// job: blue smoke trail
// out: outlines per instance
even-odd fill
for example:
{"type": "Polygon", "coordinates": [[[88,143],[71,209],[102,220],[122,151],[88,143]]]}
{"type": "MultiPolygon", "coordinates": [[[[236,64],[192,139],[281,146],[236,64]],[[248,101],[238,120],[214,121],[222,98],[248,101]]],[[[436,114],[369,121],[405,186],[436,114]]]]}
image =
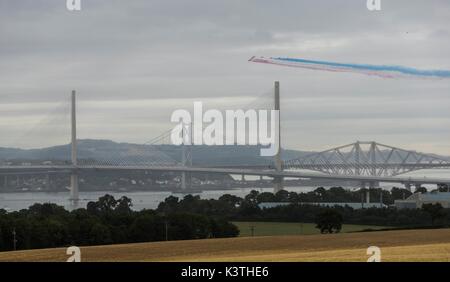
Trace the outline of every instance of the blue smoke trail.
{"type": "Polygon", "coordinates": [[[325,61],[290,58],[279,57],[275,58],[253,57],[249,60],[253,62],[265,63],[312,69],[329,71],[346,72],[355,72],[384,77],[393,78],[402,76],[409,76],[425,78],[450,78],[450,70],[422,70],[409,67],[390,65],[381,65],[359,64],[341,63],[325,61]]]}

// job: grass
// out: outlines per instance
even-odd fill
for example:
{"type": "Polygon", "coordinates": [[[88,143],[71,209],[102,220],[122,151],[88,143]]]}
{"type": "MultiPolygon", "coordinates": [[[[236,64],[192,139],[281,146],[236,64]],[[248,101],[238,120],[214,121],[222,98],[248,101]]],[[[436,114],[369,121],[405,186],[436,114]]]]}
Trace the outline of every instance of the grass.
{"type": "MultiPolygon", "coordinates": [[[[356,261],[363,262],[368,259],[366,251],[369,246],[378,246],[381,250],[381,261],[449,261],[450,255],[450,229],[428,229],[424,230],[402,230],[355,233],[323,234],[304,236],[269,236],[247,237],[160,242],[99,246],[81,247],[81,261],[158,261],[162,262],[179,261],[192,262],[196,261],[207,262],[217,261],[238,262],[253,261],[257,262],[284,261],[356,261]]],[[[65,248],[7,252],[0,252],[0,261],[64,261],[68,258],[65,248]]]]}
{"type": "MultiPolygon", "coordinates": [[[[316,225],[312,223],[303,223],[281,222],[232,222],[239,228],[241,237],[252,236],[252,227],[253,229],[253,236],[266,236],[289,235],[307,235],[318,234],[321,232],[315,227],[316,225]]],[[[381,226],[360,225],[356,225],[344,224],[341,231],[343,233],[359,231],[370,229],[374,230],[378,230],[386,228],[381,226]]]]}

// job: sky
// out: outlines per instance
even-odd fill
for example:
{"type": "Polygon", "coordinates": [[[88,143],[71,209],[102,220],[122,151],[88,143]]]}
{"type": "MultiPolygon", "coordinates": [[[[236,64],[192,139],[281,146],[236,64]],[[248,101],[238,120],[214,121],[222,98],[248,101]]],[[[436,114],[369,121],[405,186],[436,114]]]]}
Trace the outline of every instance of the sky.
{"type": "Polygon", "coordinates": [[[160,0],[82,0],[82,11],[68,12],[65,0],[0,0],[0,146],[31,148],[69,143],[68,103],[71,89],[77,89],[78,138],[109,139],[120,142],[144,143],[175,126],[170,121],[171,113],[177,109],[192,110],[194,101],[202,101],[205,108],[234,109],[258,103],[258,99],[270,97],[275,79],[281,83],[282,147],[291,149],[321,150],[358,141],[374,141],[417,151],[450,155],[450,80],[386,79],[352,73],[332,73],[247,62],[251,56],[288,57],[351,63],[399,65],[427,69],[450,69],[450,0],[381,0],[381,11],[368,11],[365,0],[306,1],[294,0],[160,0]]]}

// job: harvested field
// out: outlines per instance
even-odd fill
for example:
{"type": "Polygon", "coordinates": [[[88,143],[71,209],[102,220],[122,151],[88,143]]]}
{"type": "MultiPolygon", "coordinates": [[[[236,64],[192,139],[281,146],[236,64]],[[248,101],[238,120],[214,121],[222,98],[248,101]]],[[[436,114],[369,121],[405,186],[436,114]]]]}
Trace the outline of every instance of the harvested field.
{"type": "MultiPolygon", "coordinates": [[[[320,230],[316,228],[316,224],[312,223],[304,223],[282,222],[232,222],[239,228],[241,237],[250,236],[252,235],[252,228],[253,230],[253,236],[267,236],[290,235],[305,235],[320,234],[320,230]]],[[[343,224],[342,227],[341,233],[360,231],[371,229],[372,230],[377,230],[387,228],[382,226],[360,225],[343,224]]]]}
{"type": "MultiPolygon", "coordinates": [[[[81,248],[81,261],[366,261],[368,257],[365,250],[370,246],[377,246],[381,248],[381,255],[382,261],[449,261],[450,255],[450,229],[432,229],[422,230],[382,231],[357,233],[293,236],[270,236],[233,238],[161,242],[85,247],[81,248]]],[[[9,252],[0,253],[0,261],[65,261],[67,257],[65,248],[9,252]]]]}

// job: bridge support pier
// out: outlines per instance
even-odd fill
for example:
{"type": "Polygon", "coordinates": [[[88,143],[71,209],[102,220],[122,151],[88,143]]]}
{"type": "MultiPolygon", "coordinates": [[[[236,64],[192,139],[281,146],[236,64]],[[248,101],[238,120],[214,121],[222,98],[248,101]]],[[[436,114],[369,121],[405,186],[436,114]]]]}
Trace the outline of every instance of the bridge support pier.
{"type": "Polygon", "coordinates": [[[79,194],[78,179],[78,175],[76,172],[72,172],[71,177],[70,197],[71,199],[74,203],[78,202],[79,198],[79,194]]]}
{"type": "MultiPolygon", "coordinates": [[[[448,192],[450,192],[450,183],[446,183],[448,184],[445,184],[444,188],[446,185],[447,191],[448,192]]],[[[438,183],[437,188],[438,190],[440,186],[440,185],[438,183]]]]}
{"type": "Polygon", "coordinates": [[[371,186],[369,183],[369,188],[367,189],[366,190],[367,185],[366,185],[367,183],[362,181],[360,184],[362,191],[364,192],[361,197],[362,197],[362,205],[364,208],[364,202],[367,203],[370,203],[370,185],[371,186]],[[364,197],[365,197],[365,201],[364,201],[364,197]]]}
{"type": "Polygon", "coordinates": [[[182,172],[181,177],[181,189],[183,190],[187,190],[185,189],[191,188],[191,180],[192,182],[191,173],[189,172],[182,172]]]}
{"type": "Polygon", "coordinates": [[[370,204],[370,186],[368,190],[367,188],[366,195],[366,203],[369,204],[370,204]]]}
{"type": "Polygon", "coordinates": [[[405,188],[406,189],[411,192],[411,183],[406,183],[404,184],[405,188]]]}
{"type": "Polygon", "coordinates": [[[182,190],[186,190],[186,172],[182,172],[181,175],[181,188],[182,190]]]}
{"type": "Polygon", "coordinates": [[[380,204],[382,207],[383,203],[383,190],[384,189],[380,188],[380,204]]]}
{"type": "Polygon", "coordinates": [[[416,191],[420,189],[421,188],[421,184],[419,183],[415,183],[415,187],[416,191]]]}
{"type": "Polygon", "coordinates": [[[283,177],[276,177],[273,179],[274,187],[274,194],[275,194],[280,191],[284,189],[283,184],[283,177]]]}
{"type": "MultiPolygon", "coordinates": [[[[366,203],[369,204],[370,202],[370,189],[374,189],[380,187],[379,182],[371,181],[370,183],[369,181],[369,186],[366,192],[366,203]]],[[[365,183],[363,185],[365,188],[365,183]]]]}
{"type": "Polygon", "coordinates": [[[51,186],[50,179],[50,174],[46,174],[46,186],[47,190],[50,190],[51,186]]]}

